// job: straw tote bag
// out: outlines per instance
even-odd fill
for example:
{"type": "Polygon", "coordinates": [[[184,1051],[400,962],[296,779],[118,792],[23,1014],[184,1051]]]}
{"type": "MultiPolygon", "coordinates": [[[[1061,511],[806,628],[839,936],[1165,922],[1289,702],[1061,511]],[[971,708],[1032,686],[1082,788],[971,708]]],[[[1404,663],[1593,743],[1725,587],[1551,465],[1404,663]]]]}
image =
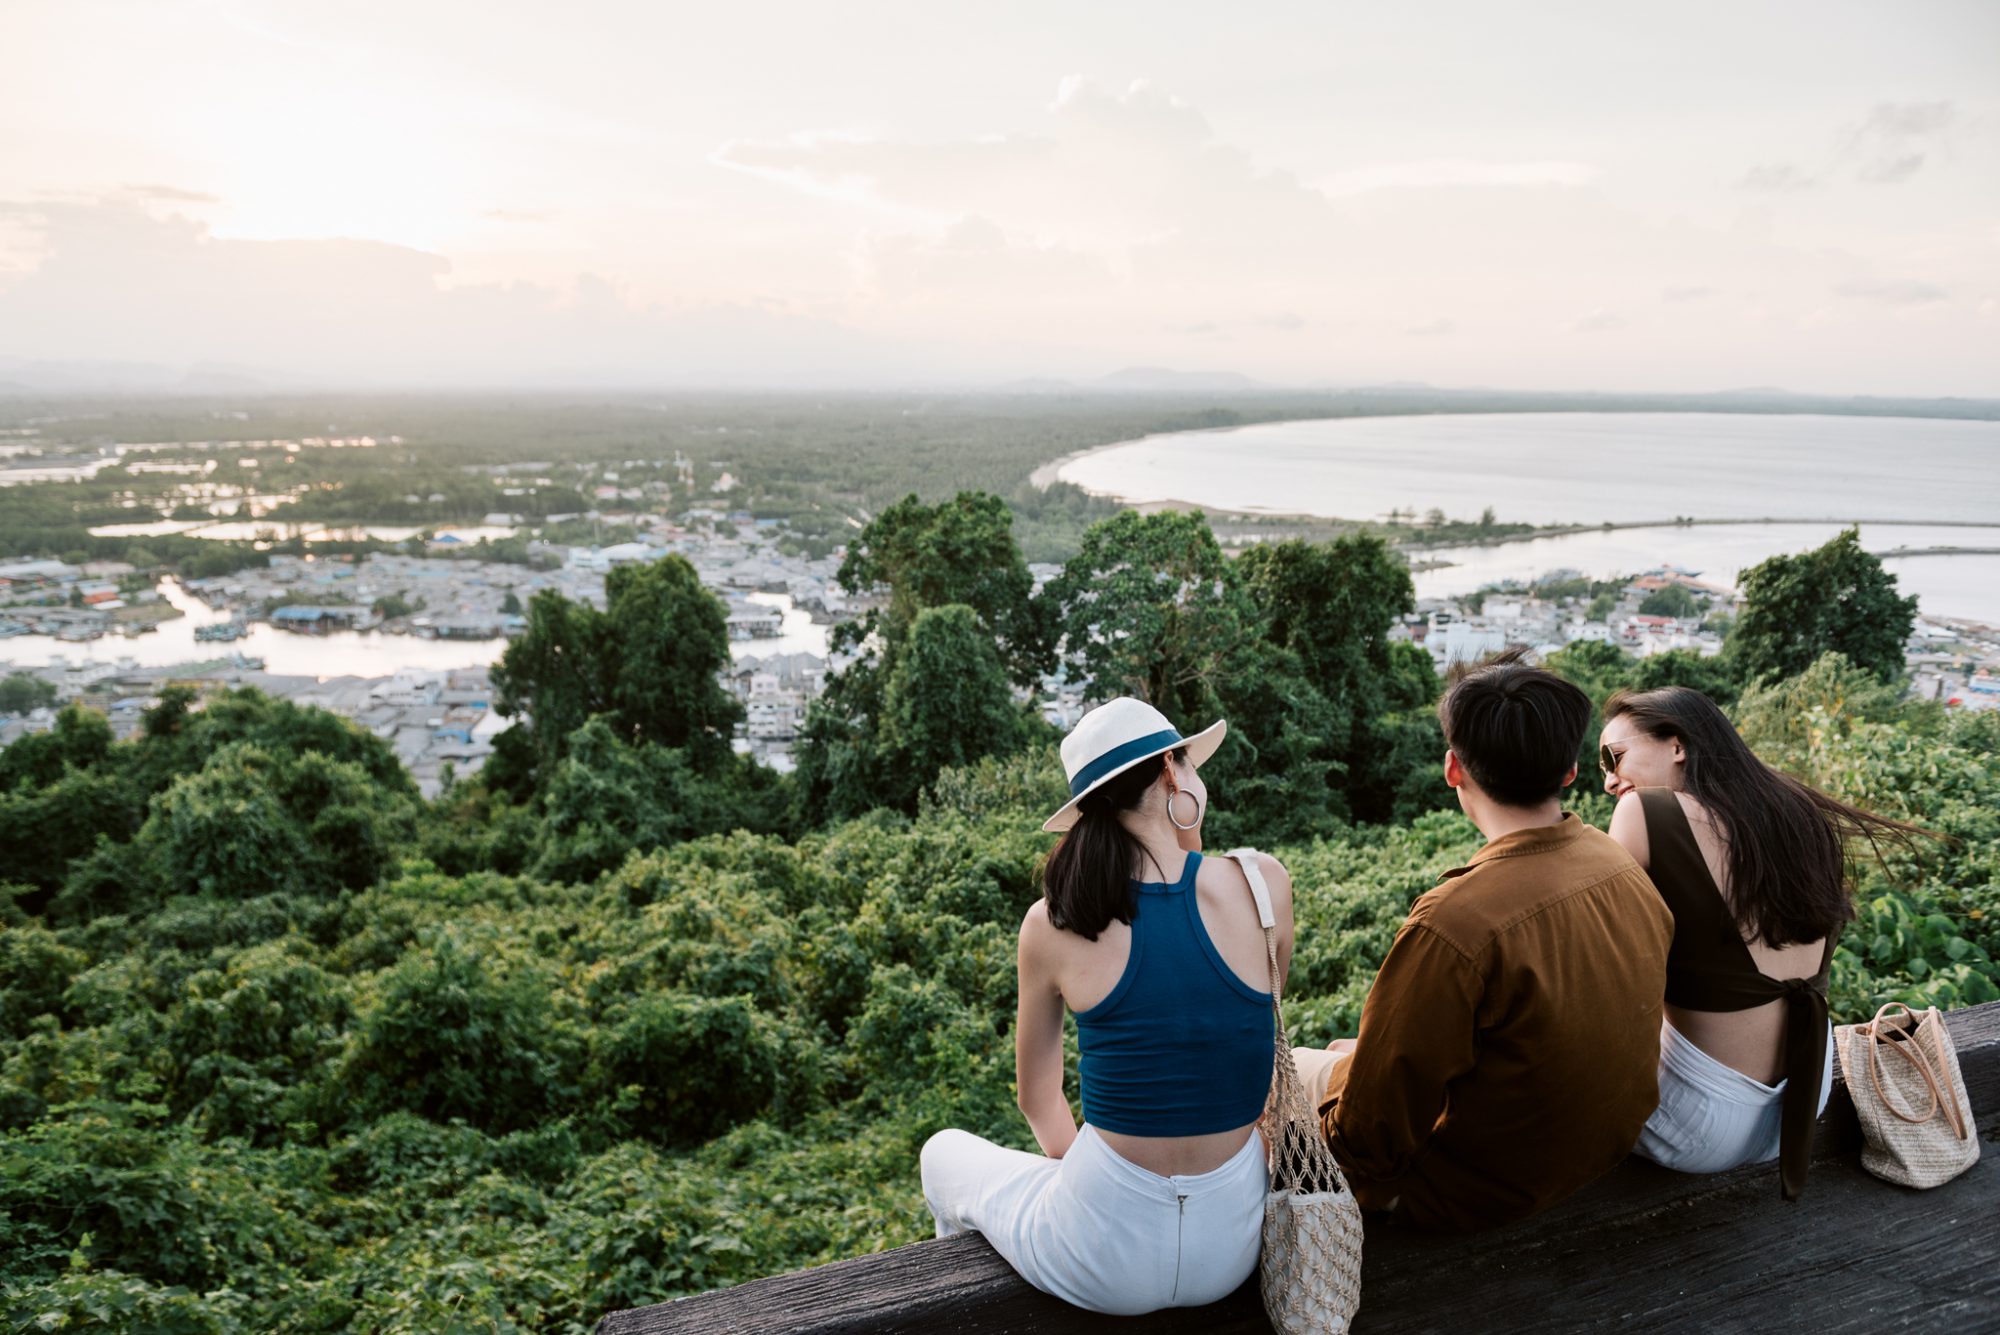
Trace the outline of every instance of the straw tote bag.
{"type": "Polygon", "coordinates": [[[1954,1046],[1940,1012],[1934,1007],[1918,1013],[1897,1002],[1882,1006],[1872,1021],[1835,1029],[1843,1073],[1864,1136],[1863,1167],[1885,1180],[1921,1189],[1938,1186],[1968,1169],[1979,1158],[1979,1139],[1954,1046]]]}
{"type": "Polygon", "coordinates": [[[1252,889],[1266,941],[1276,1033],[1272,1083],[1261,1123],[1267,1146],[1269,1177],[1260,1261],[1260,1286],[1267,1316],[1275,1330],[1286,1335],[1336,1335],[1347,1330],[1360,1302],[1363,1227],[1361,1212],[1323,1138],[1310,1098],[1302,1086],[1286,1035],[1275,946],[1275,918],[1255,850],[1239,849],[1228,854],[1239,863],[1252,889]]]}

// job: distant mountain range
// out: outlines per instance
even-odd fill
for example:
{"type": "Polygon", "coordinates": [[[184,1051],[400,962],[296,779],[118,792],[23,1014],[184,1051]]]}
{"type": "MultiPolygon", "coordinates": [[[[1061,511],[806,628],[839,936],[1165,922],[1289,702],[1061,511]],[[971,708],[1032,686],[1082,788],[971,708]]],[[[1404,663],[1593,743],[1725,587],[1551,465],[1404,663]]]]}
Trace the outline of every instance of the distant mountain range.
{"type": "Polygon", "coordinates": [[[999,392],[1013,394],[1069,394],[1098,392],[1133,393],[1242,393],[1276,388],[1236,371],[1185,371],[1156,367],[1127,367],[1096,379],[1079,381],[1050,377],[1037,377],[1014,380],[995,387],[999,392]]]}
{"type": "Polygon", "coordinates": [[[89,360],[67,361],[0,358],[0,395],[125,393],[175,395],[260,394],[274,387],[261,373],[240,367],[205,364],[178,367],[152,363],[89,360]]]}
{"type": "MultiPolygon", "coordinates": [[[[1519,412],[1523,411],[1820,413],[2000,419],[2000,399],[1802,393],[1777,387],[1735,387],[1711,391],[1509,390],[1478,386],[1441,386],[1421,381],[1354,381],[1274,382],[1227,370],[1183,370],[1154,366],[1130,366],[1096,378],[1031,377],[981,385],[960,382],[946,392],[1038,397],[1154,396],[1165,400],[1203,398],[1218,409],[1285,401],[1292,416],[1300,405],[1334,397],[1366,412],[1519,412]]],[[[425,393],[420,384],[351,384],[260,367],[209,362],[178,365],[130,361],[37,359],[0,356],[0,399],[97,395],[230,398],[283,393],[334,395],[383,391],[425,393]]],[[[596,389],[608,394],[673,392],[643,385],[568,386],[553,380],[541,389],[574,392],[596,389]]],[[[853,387],[858,392],[933,393],[937,386],[853,387]]],[[[440,393],[477,393],[476,385],[430,387],[440,393]]],[[[737,387],[727,392],[757,393],[752,387],[737,387]]],[[[784,386],[771,386],[767,392],[785,394],[784,386]]]]}

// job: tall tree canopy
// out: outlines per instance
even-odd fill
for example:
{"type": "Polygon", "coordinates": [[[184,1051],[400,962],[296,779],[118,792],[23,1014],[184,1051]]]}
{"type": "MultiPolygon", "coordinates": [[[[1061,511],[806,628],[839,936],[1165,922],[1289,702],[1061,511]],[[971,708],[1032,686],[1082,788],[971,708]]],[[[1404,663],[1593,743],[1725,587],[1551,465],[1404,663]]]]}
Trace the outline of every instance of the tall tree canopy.
{"type": "Polygon", "coordinates": [[[1022,710],[1013,702],[993,640],[983,629],[973,609],[960,603],[921,610],[911,625],[906,643],[886,681],[880,735],[882,757],[888,768],[888,781],[908,784],[908,792],[899,795],[906,804],[945,767],[971,764],[986,756],[1006,754],[1016,748],[1023,736],[1022,710]]]}
{"type": "Polygon", "coordinates": [[[1879,559],[1861,548],[1858,529],[1850,528],[1822,547],[1800,555],[1771,557],[1741,576],[1742,604],[1729,644],[1747,683],[1800,675],[1824,654],[1835,652],[1886,681],[1904,671],[1903,646],[1914,624],[1918,600],[1898,596],[1896,577],[1885,570],[1879,559]]]}
{"type": "Polygon", "coordinates": [[[1403,689],[1410,679],[1393,665],[1389,633],[1400,616],[1414,608],[1414,589],[1407,566],[1380,539],[1356,535],[1316,544],[1296,540],[1252,547],[1236,562],[1268,642],[1296,653],[1306,678],[1327,704],[1325,727],[1334,755],[1345,765],[1344,793],[1350,810],[1362,819],[1386,819],[1395,809],[1395,794],[1407,767],[1400,763],[1402,728],[1400,720],[1384,721],[1384,716],[1428,704],[1436,677],[1427,659],[1421,663],[1420,691],[1403,689]]]}
{"type": "Polygon", "coordinates": [[[810,817],[855,815],[879,804],[914,811],[917,797],[943,767],[1013,750],[1033,731],[1031,723],[1009,696],[1008,681],[1031,687],[1052,662],[1042,610],[1032,597],[1032,580],[1012,536],[1010,511],[997,495],[965,492],[932,507],[912,494],[887,509],[858,535],[837,576],[848,589],[886,591],[881,608],[836,629],[833,647],[863,650],[862,658],[830,677],[824,694],[810,708],[798,757],[802,799],[810,817]]]}
{"type": "Polygon", "coordinates": [[[650,565],[615,568],[606,579],[607,608],[603,613],[547,589],[530,600],[527,632],[511,644],[491,673],[501,714],[527,713],[539,766],[546,771],[563,754],[568,736],[593,716],[606,715],[617,735],[628,743],[683,748],[698,767],[712,766],[727,756],[733,727],[743,716],[742,708],[717,679],[729,660],[724,607],[684,558],[671,555],[650,565]]]}
{"type": "Polygon", "coordinates": [[[893,646],[900,644],[922,610],[955,604],[969,606],[988,635],[1000,645],[1012,676],[1027,685],[1047,666],[1046,643],[1032,599],[1032,580],[1012,534],[1012,515],[1002,498],[984,492],[961,492],[948,501],[926,506],[914,493],[891,506],[866,527],[850,548],[837,577],[848,590],[886,589],[889,597],[881,613],[857,623],[861,636],[875,629],[893,646]]]}
{"type": "Polygon", "coordinates": [[[1256,637],[1251,610],[1205,518],[1196,513],[1168,511],[1151,515],[1128,510],[1087,529],[1078,553],[1047,588],[1064,654],[1091,681],[1093,699],[1129,695],[1148,701],[1172,718],[1184,719],[1214,708],[1228,673],[1256,637]]]}

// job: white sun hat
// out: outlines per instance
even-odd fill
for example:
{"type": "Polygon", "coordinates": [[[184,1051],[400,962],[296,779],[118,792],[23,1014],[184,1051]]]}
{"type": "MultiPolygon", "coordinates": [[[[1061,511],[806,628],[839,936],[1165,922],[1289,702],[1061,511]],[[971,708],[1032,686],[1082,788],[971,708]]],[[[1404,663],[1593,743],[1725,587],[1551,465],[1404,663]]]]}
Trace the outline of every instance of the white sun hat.
{"type": "Polygon", "coordinates": [[[1070,785],[1071,799],[1041,827],[1048,832],[1062,832],[1075,824],[1081,800],[1104,783],[1145,760],[1185,746],[1190,763],[1198,767],[1210,757],[1225,738],[1227,722],[1219,721],[1197,734],[1185,737],[1154,707],[1133,697],[1118,697],[1088,712],[1061,742],[1060,753],[1070,785]]]}

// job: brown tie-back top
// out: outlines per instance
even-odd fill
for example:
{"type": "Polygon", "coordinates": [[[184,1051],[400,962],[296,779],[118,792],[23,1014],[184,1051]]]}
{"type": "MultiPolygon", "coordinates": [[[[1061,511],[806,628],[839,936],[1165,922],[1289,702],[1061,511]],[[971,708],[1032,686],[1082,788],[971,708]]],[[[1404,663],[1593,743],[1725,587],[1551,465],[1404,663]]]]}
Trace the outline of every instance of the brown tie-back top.
{"type": "Polygon", "coordinates": [[[1810,1160],[1812,1131],[1826,1054],[1828,1009],[1827,988],[1839,928],[1828,934],[1819,971],[1812,977],[1779,981],[1760,972],[1728,904],[1709,870],[1682,805],[1671,788],[1639,789],[1647,831],[1650,877],[1675,918],[1675,930],[1667,961],[1665,1002],[1690,1011],[1734,1012],[1784,1000],[1785,1018],[1780,1164],[1784,1199],[1796,1199],[1803,1188],[1810,1160]]]}

